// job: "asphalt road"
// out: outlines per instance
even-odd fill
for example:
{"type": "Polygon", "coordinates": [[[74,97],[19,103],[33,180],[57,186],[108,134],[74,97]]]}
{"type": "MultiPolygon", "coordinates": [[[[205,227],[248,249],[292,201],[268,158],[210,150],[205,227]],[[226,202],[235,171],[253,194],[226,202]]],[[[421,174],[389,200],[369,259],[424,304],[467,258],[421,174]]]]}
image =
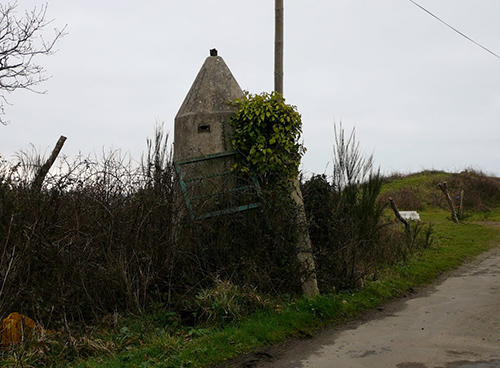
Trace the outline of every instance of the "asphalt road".
{"type": "Polygon", "coordinates": [[[378,368],[396,367],[402,368],[500,368],[500,248],[496,248],[482,256],[477,260],[442,278],[434,285],[397,301],[391,302],[366,316],[343,327],[324,331],[311,339],[292,342],[280,347],[247,358],[246,363],[241,363],[240,367],[273,368],[359,368],[363,367],[378,368]]]}

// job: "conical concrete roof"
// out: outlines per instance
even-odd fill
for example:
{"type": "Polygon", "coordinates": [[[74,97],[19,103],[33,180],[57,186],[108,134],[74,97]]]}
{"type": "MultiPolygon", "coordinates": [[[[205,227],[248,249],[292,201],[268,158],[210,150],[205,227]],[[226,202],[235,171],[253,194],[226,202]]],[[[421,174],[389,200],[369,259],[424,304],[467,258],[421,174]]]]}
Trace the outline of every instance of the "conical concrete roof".
{"type": "Polygon", "coordinates": [[[199,72],[188,93],[176,116],[176,119],[184,115],[202,112],[219,112],[231,110],[227,102],[243,96],[243,92],[222,57],[218,56],[210,56],[205,61],[199,72]]]}
{"type": "Polygon", "coordinates": [[[243,97],[244,93],[221,56],[211,56],[206,59],[188,93],[175,118],[174,143],[174,160],[180,160],[230,150],[228,146],[231,130],[227,124],[230,116],[235,111],[235,107],[227,103],[235,99],[243,97]]]}

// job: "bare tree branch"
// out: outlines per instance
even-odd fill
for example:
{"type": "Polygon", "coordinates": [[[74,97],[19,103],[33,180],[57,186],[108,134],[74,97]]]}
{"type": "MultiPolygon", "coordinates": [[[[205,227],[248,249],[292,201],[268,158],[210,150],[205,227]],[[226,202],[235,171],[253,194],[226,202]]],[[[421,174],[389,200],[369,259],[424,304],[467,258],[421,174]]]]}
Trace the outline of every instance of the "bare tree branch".
{"type": "Polygon", "coordinates": [[[4,113],[4,105],[8,104],[5,94],[20,89],[26,89],[38,93],[46,93],[33,88],[48,79],[45,73],[45,69],[34,60],[39,55],[52,55],[56,44],[65,34],[65,27],[61,30],[54,28],[54,34],[46,40],[43,36],[45,30],[53,21],[46,20],[47,4],[29,11],[25,11],[22,17],[18,17],[16,13],[17,3],[11,4],[0,4],[0,122],[4,125],[8,123],[1,117],[4,113]]]}
{"type": "Polygon", "coordinates": [[[454,204],[448,191],[447,185],[446,181],[442,183],[438,183],[438,187],[440,188],[444,195],[448,203],[451,213],[451,218],[453,222],[458,223],[459,221],[456,212],[454,204]]]}
{"type": "Polygon", "coordinates": [[[392,197],[389,198],[390,204],[390,205],[397,219],[405,225],[405,229],[409,232],[411,230],[410,225],[407,220],[402,217],[397,207],[397,206],[392,197]]]}

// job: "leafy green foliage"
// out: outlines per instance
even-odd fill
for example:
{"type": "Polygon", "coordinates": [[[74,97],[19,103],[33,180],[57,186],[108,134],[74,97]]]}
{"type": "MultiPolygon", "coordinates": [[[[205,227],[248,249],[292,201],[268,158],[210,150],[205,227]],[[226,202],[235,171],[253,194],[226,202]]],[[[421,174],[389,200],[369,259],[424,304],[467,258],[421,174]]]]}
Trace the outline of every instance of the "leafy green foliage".
{"type": "Polygon", "coordinates": [[[241,153],[241,160],[234,165],[233,171],[242,174],[252,174],[262,178],[264,183],[281,185],[290,181],[297,173],[301,158],[306,149],[298,141],[300,136],[302,123],[301,116],[298,112],[296,106],[286,104],[281,94],[274,92],[270,94],[266,93],[255,95],[246,92],[243,98],[235,100],[234,103],[239,109],[229,122],[235,131],[232,142],[234,149],[241,153]]]}

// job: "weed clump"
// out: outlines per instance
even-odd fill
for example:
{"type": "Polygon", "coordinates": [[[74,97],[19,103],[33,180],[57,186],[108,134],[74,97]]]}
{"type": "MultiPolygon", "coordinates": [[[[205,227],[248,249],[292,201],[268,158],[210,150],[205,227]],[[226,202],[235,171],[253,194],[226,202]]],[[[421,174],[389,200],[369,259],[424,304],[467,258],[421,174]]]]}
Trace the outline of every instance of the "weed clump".
{"type": "Polygon", "coordinates": [[[199,320],[205,323],[220,325],[229,322],[234,322],[239,321],[260,310],[269,310],[272,304],[253,289],[244,286],[242,287],[235,285],[228,281],[217,279],[211,288],[201,290],[196,296],[196,307],[199,320]]]}

